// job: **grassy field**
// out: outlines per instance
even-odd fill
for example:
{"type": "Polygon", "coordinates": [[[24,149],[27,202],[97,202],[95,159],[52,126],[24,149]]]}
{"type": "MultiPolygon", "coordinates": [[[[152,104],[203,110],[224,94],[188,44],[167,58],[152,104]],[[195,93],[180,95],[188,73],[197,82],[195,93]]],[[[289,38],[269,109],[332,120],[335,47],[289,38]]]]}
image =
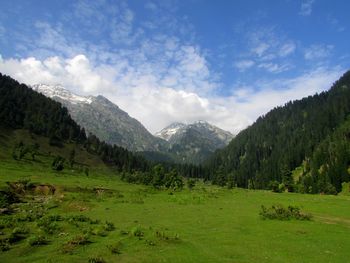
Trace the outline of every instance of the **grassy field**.
{"type": "MultiPolygon", "coordinates": [[[[22,202],[13,204],[14,213],[9,215],[0,215],[0,240],[11,237],[14,241],[7,247],[3,242],[4,251],[0,251],[0,262],[348,262],[350,257],[350,196],[343,195],[335,196],[307,195],[287,193],[277,194],[271,192],[221,188],[199,182],[192,191],[185,189],[179,192],[155,190],[151,187],[128,184],[122,181],[107,167],[92,156],[83,162],[90,169],[89,176],[75,169],[66,169],[61,172],[56,172],[50,169],[50,156],[39,156],[35,162],[28,159],[18,161],[12,160],[10,147],[1,147],[0,152],[0,188],[4,189],[9,181],[22,194],[22,202]],[[263,220],[259,215],[261,205],[270,206],[274,204],[295,205],[313,216],[311,221],[289,220],[285,221],[273,220],[263,220]],[[50,185],[54,192],[48,190],[50,185]]],[[[14,139],[28,136],[19,133],[0,138],[1,146],[12,144],[14,139]]],[[[45,142],[41,142],[41,151],[45,150],[45,142]]],[[[66,145],[66,150],[61,149],[63,156],[70,146],[66,145]]]]}

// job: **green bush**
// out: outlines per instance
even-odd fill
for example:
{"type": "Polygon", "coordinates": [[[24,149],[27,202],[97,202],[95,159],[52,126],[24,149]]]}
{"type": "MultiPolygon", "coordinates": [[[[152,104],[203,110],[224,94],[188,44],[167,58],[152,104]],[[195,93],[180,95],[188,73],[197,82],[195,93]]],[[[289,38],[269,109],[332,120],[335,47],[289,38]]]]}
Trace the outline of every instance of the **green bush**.
{"type": "Polygon", "coordinates": [[[131,234],[136,237],[139,237],[140,238],[144,236],[144,232],[142,230],[141,226],[137,226],[135,227],[131,230],[131,234]]]}
{"type": "Polygon", "coordinates": [[[180,238],[179,234],[175,233],[176,234],[171,234],[164,231],[156,231],[155,234],[158,239],[168,241],[176,241],[180,239],[180,238]]]}
{"type": "Polygon", "coordinates": [[[88,217],[84,215],[74,215],[69,217],[66,219],[70,222],[91,222],[92,220],[88,217]]]}
{"type": "Polygon", "coordinates": [[[2,252],[10,250],[11,247],[8,239],[0,239],[0,251],[2,251],[2,252]]]}
{"type": "Polygon", "coordinates": [[[286,208],[281,205],[277,204],[278,205],[273,205],[269,208],[266,208],[263,204],[261,207],[260,215],[263,219],[267,219],[288,220],[293,219],[300,220],[310,220],[312,215],[308,214],[302,213],[299,207],[293,206],[289,206],[286,208]]]}
{"type": "Polygon", "coordinates": [[[121,254],[121,252],[122,242],[121,241],[117,242],[118,243],[112,245],[108,245],[107,247],[113,255],[114,254],[121,254]]]}
{"type": "Polygon", "coordinates": [[[29,232],[27,228],[23,227],[15,227],[12,231],[8,238],[8,240],[10,243],[14,243],[24,239],[27,237],[28,232],[29,232]]]}
{"type": "Polygon", "coordinates": [[[104,263],[106,262],[102,257],[98,256],[96,257],[91,257],[88,259],[88,263],[104,263]]]}
{"type": "Polygon", "coordinates": [[[61,171],[65,168],[64,167],[65,158],[64,158],[60,156],[56,156],[52,163],[52,169],[56,171],[61,171]]]}
{"type": "Polygon", "coordinates": [[[49,234],[53,234],[59,231],[61,228],[56,221],[52,220],[52,218],[46,217],[45,218],[41,218],[39,221],[38,219],[37,226],[41,229],[46,233],[49,234]]]}
{"type": "Polygon", "coordinates": [[[103,226],[104,230],[107,231],[113,231],[115,228],[114,224],[110,222],[106,221],[104,225],[103,226]]]}
{"type": "Polygon", "coordinates": [[[47,245],[49,241],[48,240],[45,236],[41,235],[39,235],[35,236],[37,235],[33,236],[29,238],[28,239],[28,243],[30,246],[34,246],[47,245]]]}
{"type": "Polygon", "coordinates": [[[0,208],[7,208],[13,203],[19,202],[19,200],[15,193],[14,193],[9,189],[5,189],[7,190],[0,190],[0,208]]]}

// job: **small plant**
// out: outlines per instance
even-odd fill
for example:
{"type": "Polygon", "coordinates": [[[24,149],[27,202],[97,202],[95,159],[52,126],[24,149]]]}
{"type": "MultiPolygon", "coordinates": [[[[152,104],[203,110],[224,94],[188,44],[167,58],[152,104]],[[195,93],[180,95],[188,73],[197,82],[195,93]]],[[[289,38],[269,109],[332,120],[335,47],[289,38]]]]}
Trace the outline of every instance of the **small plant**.
{"type": "Polygon", "coordinates": [[[180,239],[180,238],[179,234],[175,233],[174,235],[171,235],[167,233],[164,231],[158,231],[158,229],[155,233],[156,237],[161,240],[170,241],[176,241],[180,239]]]}
{"type": "Polygon", "coordinates": [[[135,227],[131,230],[131,234],[136,237],[142,238],[144,236],[144,232],[142,230],[141,226],[137,226],[135,227]]]}
{"type": "Polygon", "coordinates": [[[263,204],[261,207],[260,215],[263,219],[267,219],[288,220],[292,219],[301,220],[310,220],[312,215],[301,212],[300,208],[295,206],[289,206],[286,208],[281,205],[273,205],[269,208],[266,208],[263,204]]]}
{"type": "Polygon", "coordinates": [[[39,236],[33,236],[28,239],[28,243],[30,246],[34,246],[47,245],[48,243],[48,241],[46,237],[42,235],[37,235],[39,236]]]}
{"type": "Polygon", "coordinates": [[[74,237],[74,238],[67,242],[68,244],[79,245],[85,245],[91,243],[91,242],[88,235],[78,235],[74,237]]]}
{"type": "Polygon", "coordinates": [[[10,243],[14,243],[24,239],[26,238],[29,231],[25,228],[23,227],[15,227],[12,231],[8,239],[8,240],[10,243]]]}
{"type": "Polygon", "coordinates": [[[118,243],[112,245],[108,245],[107,247],[113,255],[114,254],[121,254],[121,252],[122,242],[121,241],[117,242],[118,243]]]}
{"type": "Polygon", "coordinates": [[[10,219],[12,218],[2,218],[4,219],[0,219],[0,229],[9,228],[13,228],[15,226],[15,222],[12,220],[10,219]]]}
{"type": "Polygon", "coordinates": [[[75,216],[70,216],[68,219],[69,222],[91,222],[91,219],[89,217],[82,215],[73,215],[75,216]]]}
{"type": "Polygon", "coordinates": [[[89,263],[104,263],[106,262],[102,257],[98,256],[96,257],[89,257],[88,262],[89,263]]]}
{"type": "Polygon", "coordinates": [[[64,167],[65,158],[64,158],[60,156],[56,156],[54,160],[53,161],[52,165],[52,169],[56,171],[61,171],[65,168],[64,167]]]}
{"type": "Polygon", "coordinates": [[[11,247],[9,242],[8,239],[1,239],[0,242],[0,251],[2,251],[2,252],[10,250],[11,247]]]}
{"type": "Polygon", "coordinates": [[[98,227],[94,229],[90,229],[89,233],[92,233],[90,234],[95,235],[103,237],[107,236],[108,234],[102,227],[98,227]]]}
{"type": "Polygon", "coordinates": [[[49,234],[53,234],[59,231],[61,228],[55,220],[52,220],[52,218],[46,217],[45,218],[41,218],[37,223],[37,226],[41,228],[45,233],[49,234]]]}
{"type": "Polygon", "coordinates": [[[113,231],[115,228],[114,224],[111,222],[106,221],[104,225],[103,226],[104,230],[107,231],[113,231]]]}
{"type": "Polygon", "coordinates": [[[187,187],[190,189],[188,190],[192,190],[195,186],[196,182],[195,180],[190,178],[190,179],[187,180],[187,187]]]}
{"type": "Polygon", "coordinates": [[[57,215],[49,215],[47,218],[48,221],[52,222],[63,221],[64,219],[61,215],[55,214],[57,215]]]}
{"type": "Polygon", "coordinates": [[[85,235],[78,235],[73,238],[65,243],[62,248],[62,252],[65,253],[69,253],[69,254],[73,252],[73,251],[77,246],[90,244],[91,242],[91,241],[88,234],[83,234],[85,235]]]}
{"type": "Polygon", "coordinates": [[[129,231],[124,230],[120,230],[120,234],[123,235],[128,235],[129,233],[129,231]]]}

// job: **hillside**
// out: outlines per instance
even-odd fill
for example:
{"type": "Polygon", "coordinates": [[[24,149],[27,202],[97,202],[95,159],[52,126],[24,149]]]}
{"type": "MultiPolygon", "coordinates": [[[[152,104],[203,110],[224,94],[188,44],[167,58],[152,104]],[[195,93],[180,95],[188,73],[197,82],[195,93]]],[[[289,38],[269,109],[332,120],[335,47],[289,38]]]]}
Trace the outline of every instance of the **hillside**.
{"type": "Polygon", "coordinates": [[[314,193],[323,192],[339,192],[341,188],[341,183],[349,180],[348,168],[350,163],[350,156],[346,150],[341,152],[336,149],[330,148],[330,140],[336,140],[336,145],[340,144],[344,147],[343,141],[347,146],[349,137],[342,135],[337,135],[337,129],[344,124],[350,115],[350,72],[347,72],[335,83],[329,91],[288,103],[282,107],[278,107],[261,117],[252,125],[238,134],[227,147],[219,151],[209,162],[207,166],[211,173],[211,177],[217,184],[225,184],[229,181],[241,187],[247,187],[259,189],[270,187],[271,182],[282,183],[291,190],[314,193]],[[292,173],[296,168],[304,170],[303,175],[299,177],[297,181],[292,181],[292,173]],[[330,160],[334,160],[333,152],[338,155],[337,162],[329,165],[330,160]]]}

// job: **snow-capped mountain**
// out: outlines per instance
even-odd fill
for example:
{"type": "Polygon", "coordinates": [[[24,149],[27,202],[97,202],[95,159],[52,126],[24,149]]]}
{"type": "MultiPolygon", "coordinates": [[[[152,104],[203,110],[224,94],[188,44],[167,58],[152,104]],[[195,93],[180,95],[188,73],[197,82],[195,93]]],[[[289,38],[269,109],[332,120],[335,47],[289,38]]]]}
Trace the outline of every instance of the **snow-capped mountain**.
{"type": "Polygon", "coordinates": [[[155,134],[155,136],[156,136],[163,139],[167,141],[171,141],[174,136],[179,136],[180,134],[184,134],[187,130],[192,129],[198,130],[198,131],[202,133],[206,133],[209,136],[215,137],[217,140],[221,141],[224,146],[226,146],[231,140],[234,136],[229,132],[221,129],[202,120],[200,120],[190,124],[186,124],[178,122],[173,123],[163,129],[155,134]]]}
{"type": "Polygon", "coordinates": [[[91,103],[94,98],[93,96],[89,96],[83,97],[85,96],[79,96],[71,92],[60,85],[51,85],[41,84],[37,84],[32,86],[31,86],[33,90],[43,94],[48,97],[53,98],[58,98],[62,100],[68,101],[71,103],[75,104],[80,103],[84,103],[91,104],[91,103]]]}
{"type": "Polygon", "coordinates": [[[229,132],[223,130],[205,121],[197,121],[191,124],[173,123],[155,134],[157,136],[169,142],[168,152],[175,156],[177,160],[184,162],[191,162],[198,163],[206,159],[217,149],[225,147],[231,140],[234,136],[229,132]]]}
{"type": "Polygon", "coordinates": [[[176,122],[174,123],[173,123],[168,126],[160,131],[156,133],[155,132],[155,137],[156,136],[163,139],[167,141],[169,141],[173,135],[174,135],[178,132],[180,132],[186,128],[186,124],[181,123],[177,122],[176,122]]]}
{"type": "Polygon", "coordinates": [[[165,141],[155,137],[150,133],[146,129],[140,122],[130,116],[116,105],[103,96],[80,96],[73,93],[59,85],[52,85],[38,84],[32,86],[32,89],[63,104],[68,110],[73,119],[89,133],[96,135],[100,139],[109,143],[118,145],[133,151],[158,151],[164,148],[165,141]]]}

